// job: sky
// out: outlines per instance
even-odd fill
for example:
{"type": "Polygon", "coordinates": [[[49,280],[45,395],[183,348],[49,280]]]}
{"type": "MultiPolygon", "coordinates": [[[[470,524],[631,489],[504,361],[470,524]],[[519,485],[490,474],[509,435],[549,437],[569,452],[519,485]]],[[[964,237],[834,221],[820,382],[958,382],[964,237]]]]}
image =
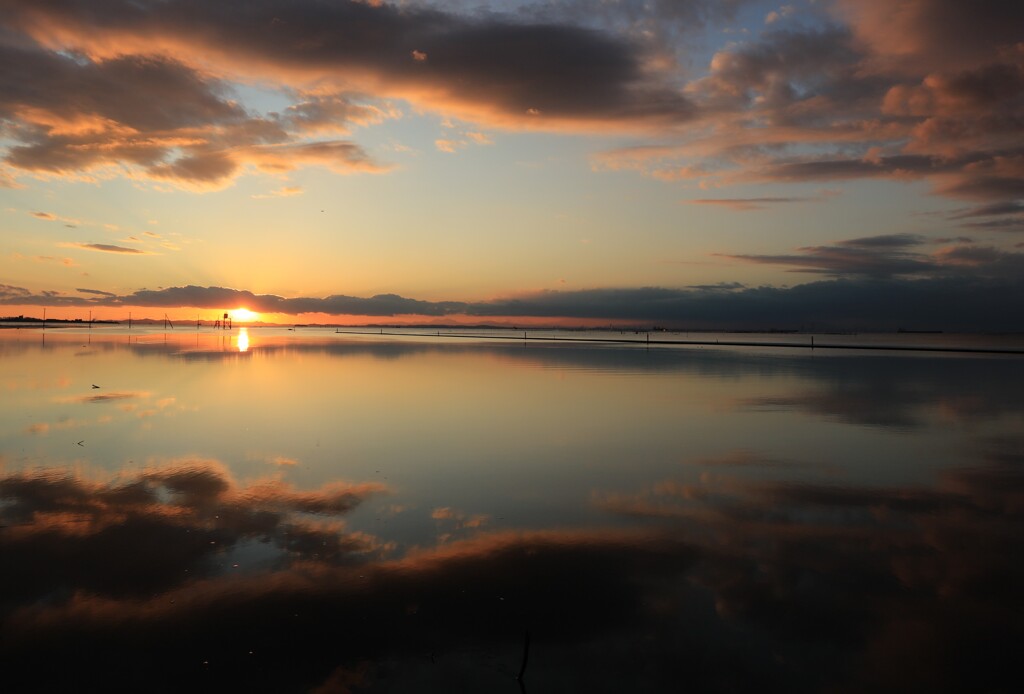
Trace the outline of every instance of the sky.
{"type": "Polygon", "coordinates": [[[682,328],[1024,331],[1024,5],[1016,0],[622,0],[450,1],[436,0],[0,0],[0,314],[56,317],[212,319],[223,312],[268,322],[362,324],[634,325],[682,328]]]}

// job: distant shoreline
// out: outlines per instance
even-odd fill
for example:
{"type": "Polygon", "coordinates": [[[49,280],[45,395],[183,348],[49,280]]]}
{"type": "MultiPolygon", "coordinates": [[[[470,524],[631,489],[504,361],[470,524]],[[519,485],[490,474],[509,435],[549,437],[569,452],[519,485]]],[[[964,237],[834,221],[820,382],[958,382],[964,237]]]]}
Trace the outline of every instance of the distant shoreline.
{"type": "Polygon", "coordinates": [[[19,328],[75,326],[104,325],[120,325],[122,321],[106,319],[96,319],[91,321],[79,319],[41,319],[26,317],[0,317],[0,328],[18,327],[19,328]]]}
{"type": "MultiPolygon", "coordinates": [[[[956,333],[928,330],[901,330],[880,332],[852,331],[757,330],[751,329],[727,330],[646,329],[613,327],[510,327],[506,326],[399,325],[347,326],[297,324],[293,326],[263,323],[235,325],[233,332],[241,328],[253,330],[308,331],[332,334],[408,338],[501,340],[522,342],[618,344],[661,346],[725,347],[815,350],[853,350],[857,351],[982,354],[1024,356],[1024,346],[989,346],[966,344],[903,344],[887,342],[888,339],[947,338],[952,341],[961,336],[966,343],[981,338],[1024,338],[1021,332],[956,333]],[[842,339],[860,337],[863,341],[845,343],[842,339]],[[742,338],[755,335],[773,338],[764,340],[742,338]],[[712,335],[729,336],[712,339],[712,335]],[[555,335],[550,333],[571,333],[567,335],[555,335]]],[[[103,328],[115,328],[131,335],[132,327],[122,321],[102,320],[87,321],[75,320],[14,320],[0,317],[0,330],[30,330],[88,328],[98,328],[97,335],[112,334],[103,328]]],[[[221,333],[221,329],[213,325],[197,325],[192,322],[182,322],[178,328],[164,326],[164,332],[172,334],[221,333]]],[[[159,331],[163,322],[143,319],[130,324],[141,332],[159,331]]]]}

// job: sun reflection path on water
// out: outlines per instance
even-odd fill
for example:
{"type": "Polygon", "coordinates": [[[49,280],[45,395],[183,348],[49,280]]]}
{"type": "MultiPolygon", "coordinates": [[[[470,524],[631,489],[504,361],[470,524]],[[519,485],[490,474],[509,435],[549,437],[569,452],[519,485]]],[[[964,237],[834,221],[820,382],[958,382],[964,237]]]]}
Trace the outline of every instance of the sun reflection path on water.
{"type": "Polygon", "coordinates": [[[244,353],[248,351],[250,343],[247,328],[243,327],[239,329],[239,333],[237,339],[237,345],[239,353],[244,353]]]}

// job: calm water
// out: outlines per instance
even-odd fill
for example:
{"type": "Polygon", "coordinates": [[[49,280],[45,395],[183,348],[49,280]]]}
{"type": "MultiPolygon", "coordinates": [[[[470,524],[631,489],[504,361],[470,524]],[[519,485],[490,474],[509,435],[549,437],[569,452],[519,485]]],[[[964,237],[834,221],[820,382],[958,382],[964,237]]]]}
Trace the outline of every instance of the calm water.
{"type": "MultiPolygon", "coordinates": [[[[66,687],[155,691],[486,692],[757,691],[1012,691],[1024,633],[1024,356],[564,342],[342,334],[327,330],[146,331],[105,328],[0,331],[0,653],[6,682],[28,691],[66,687]],[[515,681],[528,649],[525,678],[515,681]]],[[[877,336],[873,345],[950,344],[949,336],[877,336]]],[[[960,338],[966,347],[1014,346],[1018,339],[960,338]]],[[[805,341],[807,336],[730,336],[748,341],[805,341]]]]}

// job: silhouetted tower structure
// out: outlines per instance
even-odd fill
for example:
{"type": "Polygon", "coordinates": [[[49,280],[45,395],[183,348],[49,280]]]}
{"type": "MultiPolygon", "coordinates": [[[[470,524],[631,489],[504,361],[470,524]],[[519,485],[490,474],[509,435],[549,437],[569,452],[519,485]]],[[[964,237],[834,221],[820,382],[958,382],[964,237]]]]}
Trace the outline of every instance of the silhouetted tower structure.
{"type": "Polygon", "coordinates": [[[223,329],[232,329],[232,321],[230,316],[228,312],[223,313],[223,319],[215,321],[214,326],[215,328],[219,327],[223,329]]]}

